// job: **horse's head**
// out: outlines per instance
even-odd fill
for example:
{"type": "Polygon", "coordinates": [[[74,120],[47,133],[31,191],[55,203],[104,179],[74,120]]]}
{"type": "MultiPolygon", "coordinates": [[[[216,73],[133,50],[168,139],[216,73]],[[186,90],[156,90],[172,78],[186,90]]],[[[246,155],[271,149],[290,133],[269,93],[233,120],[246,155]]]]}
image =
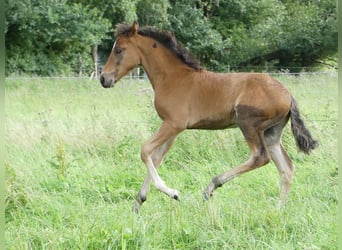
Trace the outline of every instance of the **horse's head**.
{"type": "Polygon", "coordinates": [[[138,23],[134,22],[130,30],[118,36],[114,44],[111,52],[103,69],[100,77],[100,81],[103,87],[108,88],[113,87],[115,83],[121,79],[124,76],[131,70],[135,68],[140,63],[140,59],[137,46],[136,47],[135,37],[138,31],[138,23]]]}

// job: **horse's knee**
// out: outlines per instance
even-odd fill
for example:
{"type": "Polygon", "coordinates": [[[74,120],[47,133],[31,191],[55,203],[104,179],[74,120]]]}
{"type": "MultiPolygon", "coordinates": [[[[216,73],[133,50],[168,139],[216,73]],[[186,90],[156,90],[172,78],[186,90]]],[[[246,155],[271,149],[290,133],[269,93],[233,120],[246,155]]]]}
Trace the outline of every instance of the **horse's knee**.
{"type": "Polygon", "coordinates": [[[140,157],[143,162],[146,162],[147,156],[145,152],[146,151],[141,150],[141,152],[140,157]]]}
{"type": "Polygon", "coordinates": [[[141,151],[141,160],[144,162],[146,162],[151,155],[151,153],[149,149],[149,145],[148,144],[144,144],[143,146],[142,144],[141,151]]]}

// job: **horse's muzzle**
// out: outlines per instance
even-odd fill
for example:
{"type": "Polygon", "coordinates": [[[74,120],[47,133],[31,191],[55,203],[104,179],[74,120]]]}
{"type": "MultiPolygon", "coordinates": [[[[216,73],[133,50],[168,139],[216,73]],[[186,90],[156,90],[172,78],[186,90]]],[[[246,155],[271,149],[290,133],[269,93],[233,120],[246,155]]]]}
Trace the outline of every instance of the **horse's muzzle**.
{"type": "Polygon", "coordinates": [[[109,88],[114,87],[114,83],[115,83],[113,78],[107,79],[106,79],[104,75],[101,75],[100,78],[101,85],[105,88],[109,88]]]}

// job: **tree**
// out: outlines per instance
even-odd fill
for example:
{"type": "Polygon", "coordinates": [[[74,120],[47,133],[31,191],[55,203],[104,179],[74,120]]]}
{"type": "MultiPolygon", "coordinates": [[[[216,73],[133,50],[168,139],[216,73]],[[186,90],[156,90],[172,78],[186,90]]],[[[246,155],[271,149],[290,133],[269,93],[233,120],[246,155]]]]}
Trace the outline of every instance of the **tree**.
{"type": "Polygon", "coordinates": [[[70,4],[65,0],[48,0],[43,3],[37,0],[6,0],[6,69],[7,75],[12,72],[18,74],[23,72],[31,74],[45,75],[64,74],[68,74],[79,71],[81,65],[86,70],[92,68],[90,53],[91,46],[99,44],[105,36],[110,26],[109,22],[101,17],[100,13],[95,9],[91,9],[75,3],[70,4]]]}
{"type": "Polygon", "coordinates": [[[170,28],[174,33],[179,41],[181,41],[201,62],[205,66],[209,69],[221,70],[221,62],[223,58],[225,45],[223,42],[221,34],[217,31],[207,18],[203,16],[202,10],[196,7],[196,1],[182,0],[178,1],[170,1],[172,8],[169,9],[169,14],[170,28]]]}
{"type": "Polygon", "coordinates": [[[314,66],[320,59],[334,55],[337,51],[337,30],[335,2],[331,0],[323,1],[300,1],[286,0],[282,1],[272,0],[260,0],[260,1],[248,0],[242,1],[234,0],[228,1],[220,1],[219,5],[213,5],[210,9],[211,22],[214,23],[215,28],[221,33],[225,40],[226,49],[225,58],[222,62],[245,67],[249,65],[261,65],[266,61],[272,63],[279,68],[290,68],[295,71],[297,67],[303,67],[314,66]]]}
{"type": "Polygon", "coordinates": [[[170,23],[168,13],[168,11],[171,6],[168,0],[140,0],[137,4],[137,14],[140,26],[141,25],[146,25],[155,26],[159,28],[169,28],[170,23]]]}
{"type": "Polygon", "coordinates": [[[73,3],[80,4],[90,9],[96,9],[100,14],[101,12],[101,17],[111,24],[109,29],[102,34],[106,36],[98,47],[98,53],[100,60],[104,63],[108,56],[113,45],[113,39],[114,29],[116,24],[124,22],[129,23],[133,23],[133,21],[138,20],[137,11],[137,4],[142,0],[118,0],[114,1],[102,0],[68,0],[68,2],[73,3]]]}
{"type": "Polygon", "coordinates": [[[47,0],[43,2],[36,0],[6,0],[6,75],[20,73],[45,75],[78,73],[81,69],[89,73],[94,70],[91,53],[95,54],[97,44],[104,63],[112,47],[114,27],[117,23],[139,21],[141,26],[148,25],[172,31],[179,41],[197,57],[205,67],[211,70],[226,71],[227,65],[237,66],[239,70],[251,66],[262,65],[266,62],[279,68],[313,67],[328,58],[334,58],[337,53],[337,35],[336,4],[334,0],[217,0],[119,0],[115,1],[99,0],[47,0]]]}

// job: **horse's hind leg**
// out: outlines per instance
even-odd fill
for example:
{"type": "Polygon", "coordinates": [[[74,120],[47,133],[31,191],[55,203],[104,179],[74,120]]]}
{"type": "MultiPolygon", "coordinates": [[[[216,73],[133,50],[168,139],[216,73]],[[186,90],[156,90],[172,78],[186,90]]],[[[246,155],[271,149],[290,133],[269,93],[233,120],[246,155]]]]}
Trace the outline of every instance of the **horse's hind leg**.
{"type": "Polygon", "coordinates": [[[282,131],[284,125],[279,125],[271,128],[265,132],[265,140],[267,144],[267,147],[272,159],[277,167],[280,177],[280,206],[284,206],[288,198],[288,194],[290,190],[291,185],[291,181],[293,177],[295,168],[291,160],[287,154],[280,141],[282,131]]]}
{"type": "Polygon", "coordinates": [[[258,130],[249,126],[244,127],[240,126],[242,132],[250,148],[251,152],[249,159],[246,162],[239,166],[229,170],[213,178],[211,182],[205,190],[202,197],[206,200],[210,198],[214,190],[230,180],[244,173],[260,167],[267,164],[270,160],[270,158],[266,146],[264,139],[263,130],[258,130]]]}
{"type": "Polygon", "coordinates": [[[284,149],[281,143],[274,145],[268,147],[272,159],[277,167],[280,177],[280,206],[284,206],[288,198],[288,194],[290,190],[291,185],[291,181],[293,177],[295,168],[291,160],[284,149]]]}

